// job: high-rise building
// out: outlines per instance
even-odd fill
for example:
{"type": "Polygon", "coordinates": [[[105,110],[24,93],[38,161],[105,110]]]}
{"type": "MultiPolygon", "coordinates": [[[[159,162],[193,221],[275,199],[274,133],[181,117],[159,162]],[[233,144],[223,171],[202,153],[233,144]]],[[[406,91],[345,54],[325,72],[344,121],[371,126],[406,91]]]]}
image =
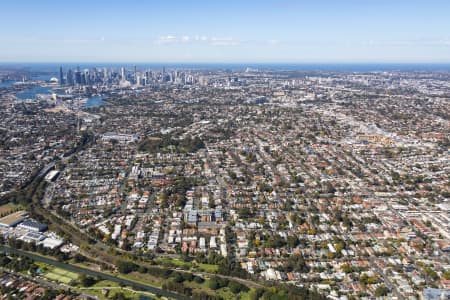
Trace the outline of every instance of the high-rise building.
{"type": "Polygon", "coordinates": [[[106,66],[103,71],[104,72],[103,75],[103,81],[104,83],[108,82],[108,72],[106,66]]]}
{"type": "Polygon", "coordinates": [[[72,71],[69,67],[69,70],[68,70],[66,78],[67,78],[67,83],[69,86],[73,86],[74,84],[74,76],[72,71]]]}
{"type": "Polygon", "coordinates": [[[75,82],[77,85],[81,85],[82,83],[82,78],[81,74],[82,75],[80,71],[78,69],[75,73],[75,82]]]}
{"type": "Polygon", "coordinates": [[[65,83],[63,71],[62,66],[60,66],[60,85],[64,85],[65,83]]]}
{"type": "Polygon", "coordinates": [[[123,66],[121,69],[121,80],[126,80],[125,68],[123,66]]]}
{"type": "Polygon", "coordinates": [[[85,69],[84,72],[84,82],[81,83],[84,85],[90,85],[91,83],[89,70],[87,69],[85,69]]]}

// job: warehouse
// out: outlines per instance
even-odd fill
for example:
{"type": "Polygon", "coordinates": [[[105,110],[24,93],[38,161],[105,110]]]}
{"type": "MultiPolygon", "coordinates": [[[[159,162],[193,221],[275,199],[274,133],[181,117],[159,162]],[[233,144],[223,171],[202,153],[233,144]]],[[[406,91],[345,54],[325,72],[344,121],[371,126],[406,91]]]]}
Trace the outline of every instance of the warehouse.
{"type": "Polygon", "coordinates": [[[30,219],[28,219],[24,221],[17,226],[18,228],[36,232],[41,232],[47,230],[47,225],[46,225],[30,219]]]}

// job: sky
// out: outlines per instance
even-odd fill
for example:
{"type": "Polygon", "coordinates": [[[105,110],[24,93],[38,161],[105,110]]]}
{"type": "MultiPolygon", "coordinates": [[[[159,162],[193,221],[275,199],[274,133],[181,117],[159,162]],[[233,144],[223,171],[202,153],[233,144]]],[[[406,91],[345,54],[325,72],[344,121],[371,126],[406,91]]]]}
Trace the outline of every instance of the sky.
{"type": "Polygon", "coordinates": [[[450,63],[450,0],[330,0],[227,0],[191,1],[95,0],[54,1],[42,0],[0,0],[0,62],[138,62],[183,63],[413,63],[450,63]]]}

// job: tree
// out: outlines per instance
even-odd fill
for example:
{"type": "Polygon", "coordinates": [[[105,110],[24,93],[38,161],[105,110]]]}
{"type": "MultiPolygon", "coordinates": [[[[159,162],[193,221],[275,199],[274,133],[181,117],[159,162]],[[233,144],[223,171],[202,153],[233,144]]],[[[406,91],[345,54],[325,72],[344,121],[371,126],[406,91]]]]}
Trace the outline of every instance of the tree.
{"type": "Polygon", "coordinates": [[[220,285],[217,279],[217,277],[212,277],[214,278],[211,278],[208,284],[208,287],[213,290],[216,290],[220,288],[220,285]]]}
{"type": "Polygon", "coordinates": [[[211,289],[215,290],[228,286],[230,282],[228,279],[215,276],[211,278],[208,284],[208,285],[211,289]]]}
{"type": "Polygon", "coordinates": [[[44,300],[48,300],[55,299],[58,294],[58,291],[54,290],[46,289],[41,299],[44,300]]]}
{"type": "Polygon", "coordinates": [[[128,299],[123,293],[119,292],[117,293],[110,299],[115,300],[126,300],[128,299]]]}
{"type": "Polygon", "coordinates": [[[82,255],[78,253],[74,255],[73,259],[75,263],[78,263],[86,261],[86,257],[85,257],[82,255]]]}
{"type": "Polygon", "coordinates": [[[302,255],[291,255],[288,260],[286,264],[286,271],[290,272],[293,271],[298,272],[305,273],[309,272],[309,268],[304,260],[302,255]]]}
{"type": "Polygon", "coordinates": [[[194,275],[192,273],[186,272],[184,272],[180,275],[182,275],[184,281],[192,281],[194,279],[194,275]]]}
{"type": "Polygon", "coordinates": [[[380,297],[387,296],[389,292],[389,290],[386,286],[382,285],[381,285],[377,287],[375,291],[375,295],[376,297],[380,297]]]}
{"type": "Polygon", "coordinates": [[[126,274],[131,273],[129,272],[137,271],[138,269],[138,265],[134,264],[136,263],[125,261],[119,261],[117,264],[118,271],[121,273],[126,274]]]}
{"type": "Polygon", "coordinates": [[[300,242],[297,236],[293,235],[289,236],[288,235],[287,242],[287,243],[290,248],[294,248],[299,245],[300,242]]]}
{"type": "Polygon", "coordinates": [[[348,273],[346,274],[354,272],[354,270],[352,266],[348,264],[343,264],[341,268],[343,272],[348,273]]]}
{"type": "Polygon", "coordinates": [[[235,281],[230,281],[230,282],[228,285],[232,293],[237,294],[241,292],[246,292],[250,289],[248,287],[242,284],[235,281]]]}
{"type": "Polygon", "coordinates": [[[79,280],[82,286],[87,287],[89,287],[95,284],[98,281],[93,277],[89,276],[83,273],[79,275],[79,280]]]}
{"type": "Polygon", "coordinates": [[[174,282],[179,283],[181,283],[185,281],[185,280],[182,275],[178,272],[174,272],[171,276],[174,282]]]}
{"type": "Polygon", "coordinates": [[[450,270],[446,270],[448,271],[444,271],[442,275],[443,278],[447,280],[450,280],[450,270]]]}
{"type": "Polygon", "coordinates": [[[204,280],[203,278],[199,276],[195,276],[194,278],[194,282],[200,284],[201,284],[205,281],[204,280]]]}

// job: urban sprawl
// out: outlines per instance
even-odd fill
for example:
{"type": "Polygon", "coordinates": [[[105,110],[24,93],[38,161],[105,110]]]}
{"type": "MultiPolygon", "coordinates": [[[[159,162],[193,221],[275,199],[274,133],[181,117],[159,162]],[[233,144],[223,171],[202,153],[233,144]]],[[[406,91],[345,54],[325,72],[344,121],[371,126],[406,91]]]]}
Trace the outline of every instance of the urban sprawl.
{"type": "Polygon", "coordinates": [[[45,80],[34,71],[4,67],[0,71],[0,213],[1,255],[0,281],[1,295],[28,299],[50,299],[101,298],[122,299],[137,297],[161,298],[238,299],[450,299],[450,72],[409,71],[367,72],[279,70],[247,68],[240,69],[110,67],[78,68],[61,67],[45,80]],[[17,94],[44,86],[48,92],[34,94],[28,99],[18,99],[17,94]],[[88,98],[101,97],[99,105],[85,107],[88,98]],[[67,265],[97,272],[83,274],[67,265]],[[147,290],[138,283],[159,288],[160,292],[147,290]],[[134,282],[114,282],[105,275],[134,282]],[[55,264],[42,260],[38,257],[53,257],[55,264]]]}

